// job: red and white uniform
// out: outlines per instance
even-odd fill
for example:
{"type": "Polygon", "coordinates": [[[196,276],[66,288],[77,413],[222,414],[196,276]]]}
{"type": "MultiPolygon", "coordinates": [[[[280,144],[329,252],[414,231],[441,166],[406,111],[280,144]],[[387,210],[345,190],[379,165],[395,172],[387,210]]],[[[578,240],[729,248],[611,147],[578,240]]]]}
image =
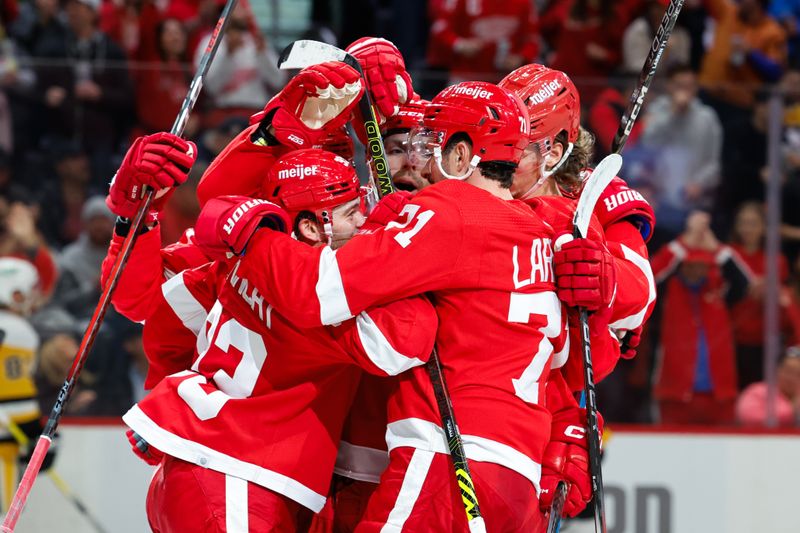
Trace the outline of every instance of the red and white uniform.
{"type": "Polygon", "coordinates": [[[431,351],[436,317],[430,304],[420,296],[373,308],[334,328],[300,328],[275,311],[253,283],[254,273],[261,268],[255,257],[245,257],[226,275],[228,267],[220,263],[179,274],[163,285],[164,302],[175,317],[167,321],[167,314],[154,316],[147,326],[163,329],[158,338],[168,339],[173,331],[183,329],[197,336],[197,353],[191,368],[164,378],[144,400],[132,408],[122,419],[154,447],[175,458],[254,483],[289,498],[316,512],[323,507],[335,459],[341,428],[361,374],[361,369],[381,375],[394,374],[423,363],[431,351]],[[208,292],[216,287],[219,291],[216,301],[208,308],[208,292]]]}
{"type": "MultiPolygon", "coordinates": [[[[251,280],[280,313],[305,326],[339,323],[372,304],[430,291],[440,320],[437,344],[469,459],[500,465],[523,476],[534,488],[539,483],[541,454],[549,436],[550,414],[538,404],[553,356],[562,357],[568,352],[565,319],[554,291],[552,267],[552,228],[538,218],[523,202],[502,200],[467,183],[449,180],[422,190],[402,211],[403,223],[392,223],[370,235],[358,235],[339,250],[305,248],[281,233],[261,232],[252,238],[247,254],[262,266],[251,280]]],[[[421,368],[400,377],[398,389],[389,404],[389,424],[386,435],[389,449],[408,447],[446,454],[447,449],[429,379],[421,368]]]]}

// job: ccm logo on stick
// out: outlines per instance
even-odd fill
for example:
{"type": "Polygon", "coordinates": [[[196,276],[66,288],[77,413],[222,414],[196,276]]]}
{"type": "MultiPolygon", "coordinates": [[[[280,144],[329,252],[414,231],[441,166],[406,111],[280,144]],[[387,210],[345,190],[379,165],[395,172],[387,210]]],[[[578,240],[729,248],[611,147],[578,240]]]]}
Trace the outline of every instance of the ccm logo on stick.
{"type": "Polygon", "coordinates": [[[252,208],[258,205],[265,204],[272,204],[268,201],[259,199],[253,199],[239,206],[227,220],[223,226],[224,231],[229,235],[230,235],[236,223],[240,220],[244,213],[248,212],[252,208]]]}

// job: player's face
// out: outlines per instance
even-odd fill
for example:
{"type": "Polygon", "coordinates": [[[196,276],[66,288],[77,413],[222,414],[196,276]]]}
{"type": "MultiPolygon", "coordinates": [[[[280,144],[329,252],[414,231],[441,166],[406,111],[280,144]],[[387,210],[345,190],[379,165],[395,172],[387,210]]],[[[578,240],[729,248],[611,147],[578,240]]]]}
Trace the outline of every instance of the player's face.
{"type": "Polygon", "coordinates": [[[339,248],[352,238],[364,223],[365,217],[362,210],[360,197],[338,206],[332,210],[332,238],[331,247],[335,249],[339,248]]]}
{"type": "Polygon", "coordinates": [[[422,177],[417,169],[412,168],[408,151],[409,137],[409,133],[397,133],[385,137],[384,142],[389,167],[395,187],[400,190],[413,191],[419,190],[431,184],[422,177]]]}
{"type": "MultiPolygon", "coordinates": [[[[530,143],[523,153],[523,156],[515,172],[513,182],[510,190],[513,196],[517,198],[525,194],[533,188],[542,175],[543,167],[543,160],[539,146],[535,143],[530,143]]],[[[540,190],[534,191],[534,195],[539,195],[540,190]]]]}

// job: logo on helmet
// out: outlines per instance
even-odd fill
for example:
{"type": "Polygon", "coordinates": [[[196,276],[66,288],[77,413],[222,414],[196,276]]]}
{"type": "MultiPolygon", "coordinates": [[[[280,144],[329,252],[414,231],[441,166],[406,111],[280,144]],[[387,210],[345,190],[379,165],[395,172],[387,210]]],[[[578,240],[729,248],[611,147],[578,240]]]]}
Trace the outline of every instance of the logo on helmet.
{"type": "Polygon", "coordinates": [[[556,94],[556,91],[561,88],[561,84],[557,80],[552,80],[547,82],[535,93],[529,97],[529,102],[536,104],[541,104],[548,99],[556,94]]]}
{"type": "Polygon", "coordinates": [[[285,169],[278,171],[278,179],[298,178],[302,179],[307,176],[315,175],[319,169],[319,165],[314,165],[310,166],[296,166],[293,168],[285,169]]]}
{"type": "Polygon", "coordinates": [[[470,97],[474,99],[483,99],[488,100],[494,96],[494,92],[479,87],[475,87],[459,86],[454,89],[454,94],[470,97]]]}

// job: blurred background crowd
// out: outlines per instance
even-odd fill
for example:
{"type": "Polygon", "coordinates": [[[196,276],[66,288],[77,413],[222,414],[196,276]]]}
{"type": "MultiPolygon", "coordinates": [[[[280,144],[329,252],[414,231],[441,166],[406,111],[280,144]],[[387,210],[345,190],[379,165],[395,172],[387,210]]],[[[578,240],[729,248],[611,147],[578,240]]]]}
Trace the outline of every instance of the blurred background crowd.
{"type": "MultiPolygon", "coordinates": [[[[800,0],[686,0],[643,112],[626,146],[623,177],[649,200],[657,213],[657,227],[649,246],[660,302],[644,333],[636,359],[624,360],[601,388],[600,405],[607,421],[647,423],[764,424],[768,394],[764,374],[765,302],[768,286],[766,183],[779,179],[782,216],[773,229],[780,234],[782,252],[777,261],[778,350],[776,413],[781,426],[800,422],[800,326],[800,143],[800,0]],[[776,154],[768,167],[768,146],[776,154]]],[[[115,221],[103,200],[114,172],[134,136],[170,129],[224,1],[213,0],[1,0],[0,5],[0,255],[29,259],[39,274],[39,291],[30,320],[40,338],[36,378],[43,412],[49,412],[99,296],[100,268],[115,221]]],[[[199,212],[194,187],[208,164],[286,82],[286,74],[275,67],[278,51],[296,38],[314,38],[344,46],[366,34],[392,39],[403,52],[417,92],[428,99],[449,83],[472,79],[496,81],[519,65],[536,61],[567,72],[581,91],[583,125],[596,136],[595,161],[607,153],[668,1],[658,0],[288,0],[240,0],[185,133],[201,150],[190,179],[173,195],[161,223],[164,244],[176,241],[199,212]]],[[[68,410],[70,415],[119,416],[141,396],[145,363],[140,328],[110,311],[68,410]]]]}

